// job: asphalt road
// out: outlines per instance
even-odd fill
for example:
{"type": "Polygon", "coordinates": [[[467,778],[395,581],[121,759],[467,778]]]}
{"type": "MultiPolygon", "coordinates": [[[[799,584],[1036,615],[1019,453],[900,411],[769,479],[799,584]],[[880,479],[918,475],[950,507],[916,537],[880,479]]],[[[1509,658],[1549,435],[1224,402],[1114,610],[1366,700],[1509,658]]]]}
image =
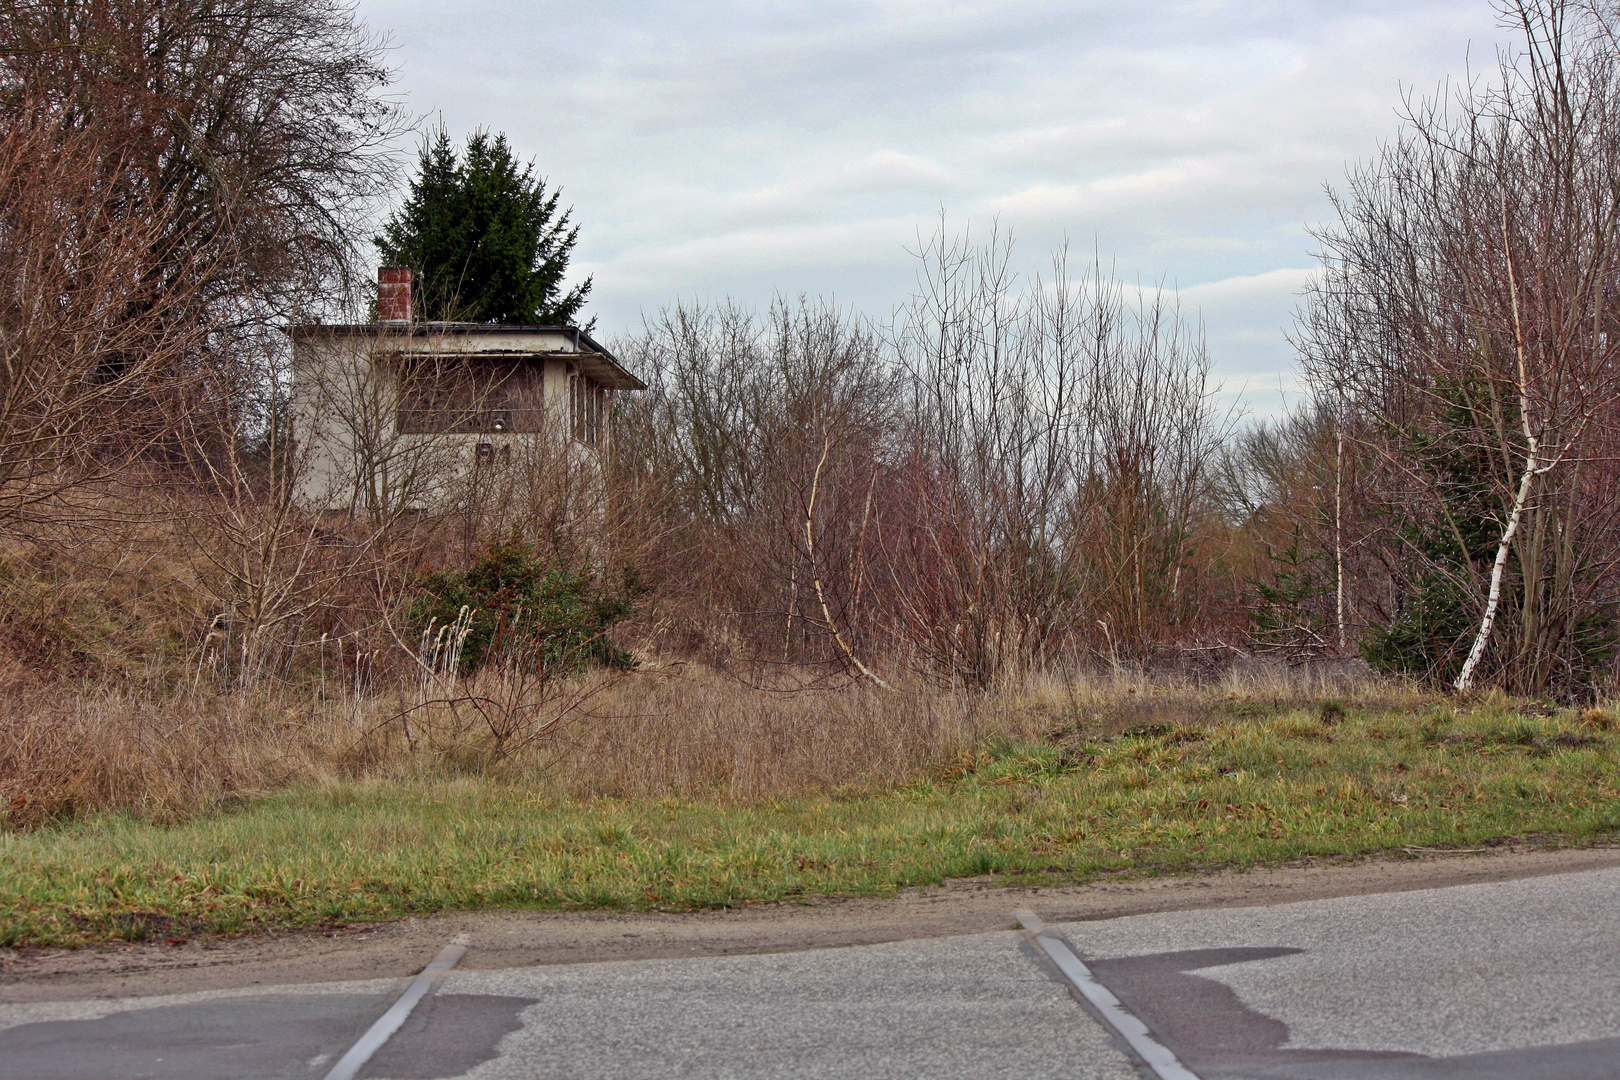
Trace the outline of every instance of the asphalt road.
{"type": "MultiPolygon", "coordinates": [[[[1237,909],[1183,911],[1051,926],[1152,1033],[1201,1078],[1571,1080],[1620,1077],[1620,869],[1237,909]]],[[[1098,1020],[1025,933],[1001,932],[762,955],[626,961],[451,972],[360,1074],[372,1078],[900,1077],[1134,1078],[1144,1075],[1122,1041],[1098,1020]]],[[[129,1080],[140,1078],[320,1078],[404,989],[410,980],[392,979],[142,997],[0,1005],[0,1077],[129,1080]]]]}
{"type": "Polygon", "coordinates": [[[1062,926],[1062,936],[1086,959],[1093,972],[1190,1067],[1203,1078],[1272,1077],[1294,1080],[1395,1080],[1464,1077],[1474,1080],[1609,1080],[1620,1076],[1620,870],[1604,870],[1517,881],[1243,909],[1170,913],[1062,926]]]}

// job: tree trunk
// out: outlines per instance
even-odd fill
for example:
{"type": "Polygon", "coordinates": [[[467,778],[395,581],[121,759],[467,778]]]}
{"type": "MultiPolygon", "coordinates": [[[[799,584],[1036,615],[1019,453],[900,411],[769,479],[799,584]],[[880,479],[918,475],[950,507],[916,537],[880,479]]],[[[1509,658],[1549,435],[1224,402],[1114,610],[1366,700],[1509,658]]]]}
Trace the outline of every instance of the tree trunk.
{"type": "Polygon", "coordinates": [[[1500,603],[1502,582],[1509,553],[1538,472],[1535,451],[1532,444],[1510,516],[1499,543],[1493,566],[1486,608],[1468,657],[1454,684],[1457,692],[1467,692],[1473,688],[1475,674],[1489,641],[1500,603]]]}

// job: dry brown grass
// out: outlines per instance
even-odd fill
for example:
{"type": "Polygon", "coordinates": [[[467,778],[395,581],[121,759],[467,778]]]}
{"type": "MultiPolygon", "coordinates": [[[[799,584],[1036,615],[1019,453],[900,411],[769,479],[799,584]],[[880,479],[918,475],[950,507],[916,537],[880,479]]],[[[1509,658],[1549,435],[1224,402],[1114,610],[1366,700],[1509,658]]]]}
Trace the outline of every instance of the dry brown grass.
{"type": "MultiPolygon", "coordinates": [[[[13,828],[112,809],[159,821],[209,811],[286,786],[355,778],[408,779],[491,774],[537,791],[569,797],[690,798],[750,802],[835,790],[891,787],[969,767],[998,741],[1072,742],[1118,734],[1136,725],[1202,726],[1338,698],[1344,705],[1418,701],[1425,695],[1398,685],[1340,674],[1261,669],[1214,679],[1147,677],[1134,671],[1002,673],[990,690],[943,686],[917,675],[928,666],[893,654],[879,657],[896,692],[865,682],[813,689],[825,668],[758,674],[781,691],[761,689],[694,662],[690,650],[656,651],[661,635],[633,621],[622,626],[624,645],[642,650],[642,670],[556,680],[492,663],[470,678],[422,674],[410,635],[385,633],[388,613],[362,591],[335,596],[306,622],[288,623],[280,661],[255,667],[251,680],[230,662],[239,650],[212,641],[229,597],[210,587],[168,518],[118,520],[110,507],[105,530],[0,542],[0,820],[13,828]]],[[[748,650],[732,642],[730,662],[748,650]]]]}
{"type": "Polygon", "coordinates": [[[553,689],[543,715],[570,708],[565,721],[522,753],[497,759],[476,720],[444,710],[413,713],[415,752],[400,721],[371,722],[362,768],[367,771],[422,768],[421,747],[435,748],[441,761],[518,776],[561,794],[579,797],[695,797],[753,801],[836,789],[898,785],[965,765],[994,741],[1061,741],[1110,737],[1141,725],[1191,726],[1328,704],[1414,707],[1433,697],[1409,685],[1342,674],[1265,669],[1230,676],[1211,684],[1127,674],[1033,673],[985,692],[917,684],[891,692],[864,681],[834,689],[766,690],[696,666],[622,676],[597,676],[553,689]]]}
{"type": "Polygon", "coordinates": [[[198,694],[164,696],[112,686],[80,688],[13,680],[5,686],[6,708],[0,719],[0,804],[13,828],[108,809],[125,810],[147,819],[170,820],[274,789],[310,775],[323,764],[331,741],[314,738],[309,726],[277,719],[271,703],[198,694]]]}
{"type": "Polygon", "coordinates": [[[704,671],[688,676],[630,675],[594,688],[553,732],[514,753],[498,755],[475,721],[446,709],[407,711],[410,697],[391,693],[319,707],[289,689],[275,694],[152,693],[14,682],[0,727],[0,794],[13,827],[111,808],[162,821],[288,785],[336,776],[398,778],[465,772],[495,772],[560,795],[625,797],[700,796],[749,801],[846,787],[896,784],[948,765],[1006,722],[991,698],[943,693],[890,693],[866,686],[785,694],[756,690],[704,671]]]}
{"type": "Polygon", "coordinates": [[[790,796],[842,787],[899,783],[945,766],[1002,724],[993,702],[983,696],[931,691],[895,694],[864,683],[841,689],[783,693],[752,689],[714,674],[704,672],[675,678],[644,677],[625,681],[567,730],[556,752],[563,755],[553,781],[573,794],[606,794],[639,797],[708,795],[747,800],[790,796]]]}
{"type": "Polygon", "coordinates": [[[707,669],[686,668],[593,676],[537,690],[536,715],[563,714],[563,722],[515,750],[498,748],[478,710],[412,709],[414,689],[387,687],[368,696],[322,699],[307,685],[227,693],[189,686],[166,690],[62,682],[14,672],[5,681],[6,710],[0,718],[0,808],[12,828],[109,809],[166,821],[294,784],[340,777],[406,778],[474,773],[495,774],[561,797],[697,798],[750,802],[834,790],[893,786],[960,768],[997,740],[1063,741],[1107,737],[1140,725],[1198,725],[1324,703],[1418,706],[1429,696],[1402,684],[1305,673],[1250,673],[1205,686],[1126,675],[1076,676],[1037,673],[990,693],[919,686],[893,693],[868,684],[793,692],[759,690],[707,669]]]}

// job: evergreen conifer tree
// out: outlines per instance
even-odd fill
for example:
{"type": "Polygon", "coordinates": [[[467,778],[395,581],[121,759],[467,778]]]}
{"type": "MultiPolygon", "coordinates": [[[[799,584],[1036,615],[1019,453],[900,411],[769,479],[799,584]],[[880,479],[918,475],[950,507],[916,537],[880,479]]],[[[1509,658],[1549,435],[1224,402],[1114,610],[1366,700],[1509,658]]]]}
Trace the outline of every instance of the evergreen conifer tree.
{"type": "Polygon", "coordinates": [[[546,180],[516,159],[504,136],[474,131],[460,157],[443,127],[421,147],[418,171],[403,205],[392,215],[374,242],[385,264],[410,267],[415,273],[418,314],[424,319],[512,324],[567,324],[575,321],[593,283],[589,278],[565,292],[562,283],[579,230],[570,224],[571,209],[559,209],[559,192],[548,192],[546,180]]]}

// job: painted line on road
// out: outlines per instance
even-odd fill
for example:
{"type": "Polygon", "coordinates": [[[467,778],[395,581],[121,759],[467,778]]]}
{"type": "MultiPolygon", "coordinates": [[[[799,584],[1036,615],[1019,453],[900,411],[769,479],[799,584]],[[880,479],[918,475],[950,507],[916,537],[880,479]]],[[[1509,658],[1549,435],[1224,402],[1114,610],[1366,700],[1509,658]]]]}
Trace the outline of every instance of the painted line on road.
{"type": "Polygon", "coordinates": [[[1101,983],[1065,943],[1050,932],[1035,912],[1019,908],[1014,914],[1020,924],[1078,991],[1097,1011],[1101,1017],[1141,1058],[1160,1080],[1200,1080],[1169,1049],[1155,1039],[1145,1024],[1127,1009],[1109,989],[1101,983]]]}
{"type": "Polygon", "coordinates": [[[366,1063],[402,1025],[419,1002],[432,988],[438,979],[455,965],[467,951],[468,940],[465,935],[457,935],[413,981],[402,995],[367,1031],[331,1069],[323,1080],[352,1080],[366,1063]]]}

